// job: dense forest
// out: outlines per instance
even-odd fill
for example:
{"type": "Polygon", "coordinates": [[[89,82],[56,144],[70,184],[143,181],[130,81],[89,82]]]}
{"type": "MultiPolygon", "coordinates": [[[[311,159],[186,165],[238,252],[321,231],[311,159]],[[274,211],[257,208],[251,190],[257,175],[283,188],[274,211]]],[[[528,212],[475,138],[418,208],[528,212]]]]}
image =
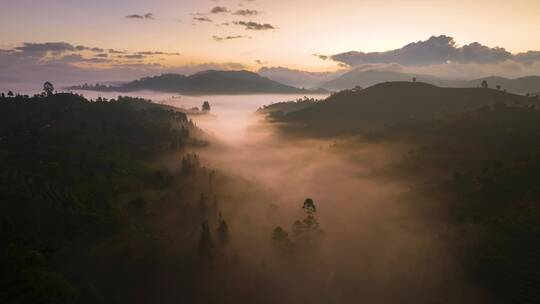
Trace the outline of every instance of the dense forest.
{"type": "MultiPolygon", "coordinates": [[[[401,157],[386,174],[413,182],[415,193],[425,193],[433,198],[422,206],[430,216],[434,216],[433,210],[441,210],[453,237],[445,236],[453,252],[486,292],[489,303],[537,303],[540,299],[540,242],[540,202],[538,176],[540,161],[540,105],[537,97],[512,95],[495,89],[484,88],[470,89],[444,89],[421,83],[396,82],[380,84],[366,89],[346,90],[306,107],[300,107],[294,102],[273,105],[266,109],[267,119],[278,125],[286,136],[294,132],[296,136],[341,138],[335,148],[344,153],[360,149],[362,145],[388,143],[401,150],[401,157]]],[[[421,204],[417,200],[408,204],[421,204]]]]}

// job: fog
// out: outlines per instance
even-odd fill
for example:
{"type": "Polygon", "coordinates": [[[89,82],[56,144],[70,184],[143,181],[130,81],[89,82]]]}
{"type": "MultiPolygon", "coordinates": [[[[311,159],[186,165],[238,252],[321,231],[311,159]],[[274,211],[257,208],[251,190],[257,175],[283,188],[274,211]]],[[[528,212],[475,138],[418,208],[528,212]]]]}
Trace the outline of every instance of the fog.
{"type": "MultiPolygon", "coordinates": [[[[254,113],[262,105],[302,97],[291,95],[194,96],[174,96],[141,91],[138,96],[152,99],[156,102],[183,108],[200,107],[203,101],[209,101],[212,108],[210,115],[194,115],[190,118],[207,133],[213,135],[212,143],[207,147],[195,149],[204,165],[241,182],[224,183],[216,186],[222,212],[230,227],[233,247],[243,272],[223,272],[229,289],[250,289],[235,294],[255,293],[257,301],[271,303],[348,303],[360,301],[370,303],[483,303],[483,296],[460,267],[451,240],[459,234],[444,220],[431,197],[403,176],[393,174],[392,169],[407,148],[389,143],[369,144],[346,138],[322,139],[290,138],[279,132],[254,113]],[[325,234],[313,246],[295,248],[291,256],[284,257],[277,254],[272,245],[272,231],[279,225],[293,238],[293,222],[306,218],[301,205],[307,197],[313,199],[317,208],[316,218],[325,234]]],[[[87,98],[114,97],[119,93],[85,94],[87,98]]],[[[235,296],[231,296],[223,302],[235,302],[235,296]]]]}
{"type": "Polygon", "coordinates": [[[398,162],[405,148],[397,145],[357,143],[346,138],[324,140],[289,138],[284,136],[253,113],[260,105],[297,98],[293,96],[258,95],[253,96],[182,97],[162,101],[168,104],[185,107],[198,105],[205,99],[212,105],[212,117],[194,116],[196,123],[218,138],[211,146],[197,151],[207,166],[249,181],[253,187],[242,191],[256,191],[257,201],[236,202],[234,212],[228,212],[235,245],[244,259],[263,267],[282,294],[274,295],[276,301],[297,303],[309,300],[318,303],[347,303],[361,298],[370,303],[416,303],[420,302],[461,303],[480,303],[482,297],[459,267],[450,244],[456,233],[439,214],[437,208],[429,207],[432,199],[404,178],[392,174],[392,165],[398,162]],[[291,235],[293,221],[304,218],[302,204],[306,198],[313,198],[318,209],[316,217],[324,231],[324,236],[317,246],[298,253],[292,266],[276,257],[272,252],[271,235],[275,226],[281,226],[291,235]]]}

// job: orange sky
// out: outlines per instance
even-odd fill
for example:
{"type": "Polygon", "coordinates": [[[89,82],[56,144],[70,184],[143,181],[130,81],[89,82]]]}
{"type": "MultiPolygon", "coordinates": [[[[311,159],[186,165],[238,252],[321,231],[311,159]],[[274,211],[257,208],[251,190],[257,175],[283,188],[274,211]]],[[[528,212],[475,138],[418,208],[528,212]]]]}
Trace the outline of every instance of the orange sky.
{"type": "Polygon", "coordinates": [[[480,0],[476,1],[410,0],[405,1],[339,0],[329,1],[307,0],[233,0],[198,0],[194,1],[180,0],[107,0],[48,0],[46,5],[42,0],[3,0],[0,12],[0,48],[10,48],[25,42],[63,41],[68,43],[132,51],[156,51],[181,52],[182,56],[169,56],[159,62],[169,65],[208,62],[238,62],[256,68],[255,60],[260,60],[274,66],[278,65],[315,71],[336,69],[334,62],[320,60],[310,54],[333,54],[352,50],[367,51],[381,51],[400,47],[410,42],[426,39],[430,36],[443,34],[453,36],[460,45],[476,41],[492,47],[501,46],[512,52],[540,50],[540,0],[480,0]],[[213,14],[209,13],[214,6],[222,6],[233,12],[242,9],[256,10],[260,13],[255,16],[240,16],[229,13],[213,14]],[[236,21],[251,21],[263,24],[268,23],[277,29],[271,30],[247,30],[244,26],[232,24],[236,21]],[[126,15],[152,13],[154,19],[127,19],[126,15]],[[226,37],[237,35],[251,37],[219,41],[215,41],[212,36],[226,37]],[[207,18],[213,22],[197,22],[192,19],[201,16],[207,18]]]}

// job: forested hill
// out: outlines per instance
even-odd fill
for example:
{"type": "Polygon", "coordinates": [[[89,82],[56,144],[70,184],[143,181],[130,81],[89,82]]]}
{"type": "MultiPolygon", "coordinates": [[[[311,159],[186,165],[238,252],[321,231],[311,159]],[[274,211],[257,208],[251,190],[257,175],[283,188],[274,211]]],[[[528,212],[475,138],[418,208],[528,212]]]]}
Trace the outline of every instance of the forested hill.
{"type": "Polygon", "coordinates": [[[501,102],[512,105],[517,104],[523,105],[538,102],[537,98],[510,94],[499,90],[478,88],[442,88],[424,83],[412,82],[389,82],[380,84],[364,89],[345,90],[335,94],[323,101],[315,103],[308,107],[282,115],[278,120],[294,125],[296,130],[301,129],[317,135],[330,134],[355,133],[369,126],[379,126],[399,123],[418,122],[431,119],[439,115],[476,108],[501,102]]]}
{"type": "MultiPolygon", "coordinates": [[[[110,302],[115,298],[127,302],[151,292],[152,285],[143,281],[147,275],[130,262],[134,255],[141,254],[142,249],[122,249],[122,255],[114,253],[121,248],[140,248],[147,240],[157,244],[148,219],[148,204],[155,200],[148,193],[158,190],[164,196],[171,187],[180,187],[185,184],[174,175],[154,164],[154,160],[168,153],[183,151],[190,145],[202,143],[197,134],[201,132],[187,118],[185,114],[137,98],[121,97],[115,100],[98,100],[92,102],[72,93],[47,96],[0,98],[0,244],[0,267],[2,274],[0,303],[83,303],[110,302]],[[119,282],[129,279],[132,288],[124,288],[119,282]]],[[[197,222],[183,220],[179,222],[199,227],[201,219],[193,219],[197,222]]],[[[191,183],[198,186],[197,179],[189,176],[191,183]]],[[[178,201],[185,200],[185,196],[176,195],[178,201]]],[[[145,263],[153,263],[149,256],[145,263]]],[[[192,184],[190,190],[198,193],[192,184]]],[[[157,208],[152,213],[159,215],[157,208]]]]}
{"type": "Polygon", "coordinates": [[[142,78],[119,86],[111,86],[97,85],[93,86],[85,85],[72,87],[68,89],[98,90],[96,91],[115,91],[126,92],[144,90],[149,90],[197,95],[202,94],[256,94],[263,93],[292,94],[299,93],[303,94],[318,93],[318,91],[311,91],[297,88],[276,82],[252,72],[246,71],[228,71],[208,70],[188,76],[177,74],[163,74],[158,76],[142,78]]]}

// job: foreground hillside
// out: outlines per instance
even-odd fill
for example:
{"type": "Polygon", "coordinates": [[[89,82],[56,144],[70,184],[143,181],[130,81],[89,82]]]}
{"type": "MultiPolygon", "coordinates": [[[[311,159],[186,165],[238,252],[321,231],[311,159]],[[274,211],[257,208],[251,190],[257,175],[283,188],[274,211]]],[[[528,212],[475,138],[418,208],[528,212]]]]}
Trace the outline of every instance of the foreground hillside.
{"type": "MultiPolygon", "coordinates": [[[[181,301],[205,303],[215,302],[217,295],[227,292],[230,299],[257,297],[255,293],[242,290],[233,284],[247,280],[239,277],[243,272],[243,263],[236,257],[234,261],[235,273],[221,272],[213,264],[229,268],[234,245],[228,245],[228,240],[235,237],[228,224],[233,213],[230,201],[234,202],[234,212],[240,209],[242,200],[255,202],[255,197],[243,191],[229,189],[248,188],[242,182],[205,167],[197,155],[188,152],[194,148],[205,148],[204,134],[181,112],[140,99],[124,97],[112,100],[89,101],[79,95],[58,94],[49,96],[18,96],[0,99],[0,303],[152,303],[177,303],[181,301]],[[210,287],[215,293],[206,293],[210,287]]],[[[257,191],[257,199],[263,194],[257,191]]]]}
{"type": "Polygon", "coordinates": [[[156,91],[198,95],[201,94],[248,94],[271,93],[281,94],[310,93],[311,91],[300,89],[277,82],[248,71],[223,71],[211,70],[201,72],[188,76],[177,74],[167,74],[151,77],[147,77],[118,86],[110,86],[96,85],[94,86],[84,85],[69,88],[87,90],[128,92],[144,90],[152,90],[156,91]]]}
{"type": "Polygon", "coordinates": [[[442,88],[423,83],[403,82],[391,82],[379,84],[362,90],[346,90],[335,94],[323,101],[316,103],[309,107],[283,115],[279,120],[295,126],[292,129],[319,135],[331,135],[356,133],[370,128],[409,122],[418,122],[425,121],[444,114],[462,111],[500,102],[523,105],[536,102],[536,99],[507,93],[497,90],[473,88],[442,88]]]}

